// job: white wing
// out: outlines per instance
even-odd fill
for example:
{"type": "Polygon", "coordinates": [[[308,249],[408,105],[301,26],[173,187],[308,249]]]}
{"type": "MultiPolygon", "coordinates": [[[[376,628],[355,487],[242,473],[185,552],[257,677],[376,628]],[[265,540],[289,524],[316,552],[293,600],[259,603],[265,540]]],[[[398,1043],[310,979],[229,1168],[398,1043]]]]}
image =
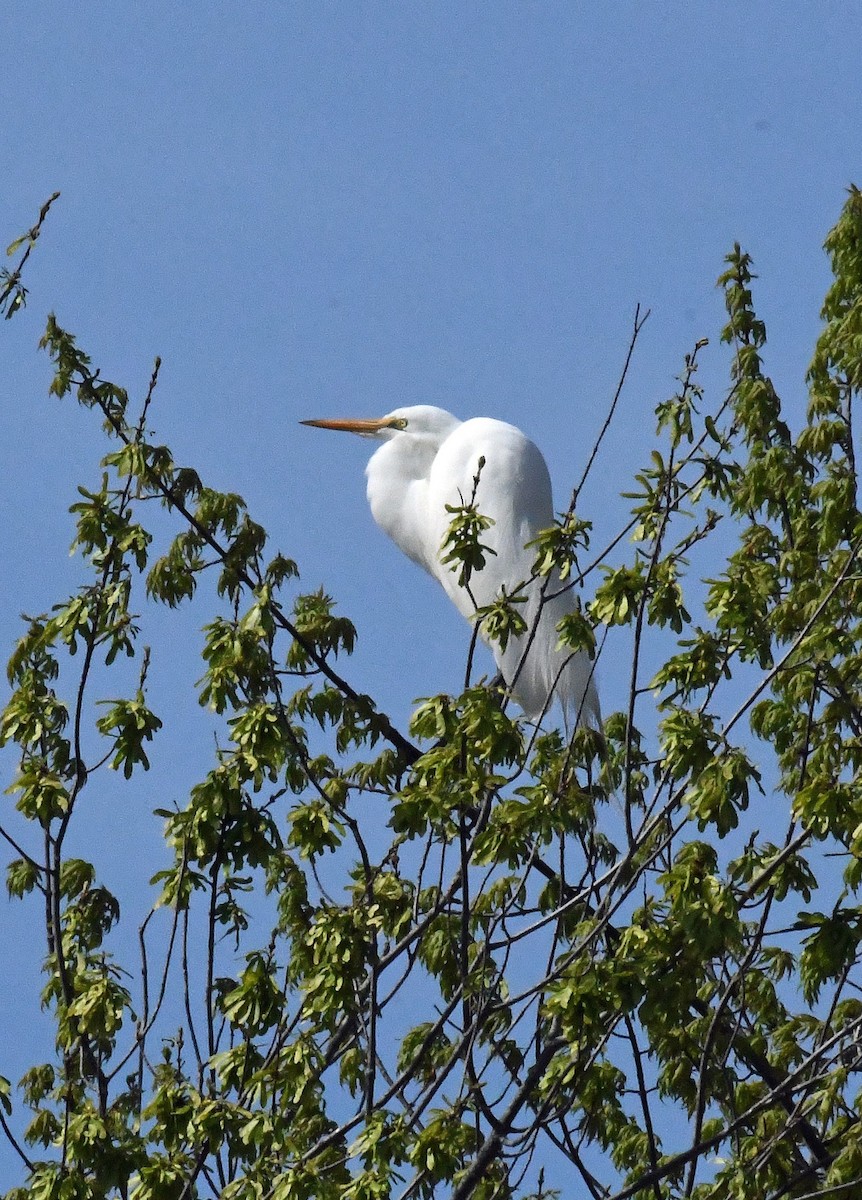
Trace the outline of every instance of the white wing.
{"type": "Polygon", "coordinates": [[[463,615],[470,617],[475,609],[466,591],[457,584],[457,570],[439,563],[440,549],[452,518],[445,507],[469,502],[480,458],[485,458],[476,495],[478,511],[495,523],[481,535],[481,541],[495,552],[486,556],[486,567],[471,578],[470,588],[479,606],[491,603],[500,593],[502,584],[509,590],[529,579],[536,552],[524,548],[541,528],[550,526],[553,520],[551,485],[547,467],[538,448],[516,427],[490,418],[475,418],[463,423],[446,438],[436,455],[429,475],[427,498],[427,527],[437,565],[436,576],[463,615]]]}
{"type": "Polygon", "coordinates": [[[529,634],[510,640],[505,651],[492,645],[499,668],[526,714],[537,719],[549,704],[552,691],[559,697],[568,716],[598,721],[598,705],[589,657],[558,650],[557,622],[575,606],[572,590],[559,594],[560,580],[552,576],[542,600],[543,580],[531,579],[536,555],[535,547],[527,547],[541,529],[551,526],[554,518],[550,477],[542,453],[520,430],[506,423],[486,418],[475,418],[460,425],[445,439],[435,458],[429,475],[427,497],[427,526],[432,544],[428,549],[428,558],[436,553],[434,573],[461,613],[470,618],[476,608],[490,603],[500,595],[502,589],[529,598],[519,610],[527,622],[529,634]],[[452,518],[445,506],[469,502],[480,458],[485,459],[476,493],[477,510],[495,522],[479,539],[495,553],[486,555],[485,567],[472,575],[468,591],[457,583],[457,569],[440,563],[440,548],[452,518]]]}

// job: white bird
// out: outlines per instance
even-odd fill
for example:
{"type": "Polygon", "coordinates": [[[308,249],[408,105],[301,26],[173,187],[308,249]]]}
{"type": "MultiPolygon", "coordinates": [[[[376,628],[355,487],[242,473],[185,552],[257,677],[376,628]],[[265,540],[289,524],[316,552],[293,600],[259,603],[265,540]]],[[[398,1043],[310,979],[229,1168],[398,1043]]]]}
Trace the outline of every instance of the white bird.
{"type": "Polygon", "coordinates": [[[374,520],[407,556],[436,578],[463,616],[471,620],[477,608],[493,603],[501,594],[526,596],[526,603],[516,605],[527,624],[527,633],[511,637],[505,649],[485,637],[514,699],[530,719],[539,720],[557,698],[567,719],[598,725],[601,718],[590,656],[558,647],[557,623],[577,606],[572,587],[565,589],[555,573],[548,582],[534,575],[536,548],[528,544],[555,521],[548,467],[539,449],[515,426],[492,418],[475,418],[463,422],[441,408],[423,405],[399,408],[376,419],[318,419],[301,422],[315,427],[352,432],[382,442],[367,464],[367,495],[374,520]],[[479,513],[493,521],[478,540],[493,553],[486,553],[484,566],[472,574],[466,587],[459,585],[460,563],[443,563],[441,549],[453,516],[446,507],[470,504],[478,472],[474,503],[479,513]]]}

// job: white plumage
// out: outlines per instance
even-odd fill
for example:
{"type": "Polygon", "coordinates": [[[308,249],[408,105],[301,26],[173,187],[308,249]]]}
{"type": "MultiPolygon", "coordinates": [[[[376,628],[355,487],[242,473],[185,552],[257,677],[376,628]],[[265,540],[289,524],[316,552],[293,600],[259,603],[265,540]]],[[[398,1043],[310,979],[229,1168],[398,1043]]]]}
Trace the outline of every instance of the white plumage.
{"type": "Polygon", "coordinates": [[[367,464],[367,495],[374,519],[406,555],[436,578],[464,617],[498,598],[502,589],[528,598],[518,609],[533,633],[511,638],[505,650],[490,642],[497,664],[517,703],[529,718],[538,719],[556,697],[568,718],[591,724],[599,722],[599,708],[589,655],[558,649],[557,623],[576,606],[572,588],[561,592],[559,578],[553,575],[542,599],[543,580],[532,576],[537,549],[527,544],[555,521],[550,478],[542,453],[518,428],[496,419],[474,418],[463,422],[442,409],[425,405],[399,408],[381,418],[370,420],[312,420],[304,424],[354,432],[383,442],[367,464]],[[475,499],[477,510],[494,522],[479,539],[495,553],[486,555],[484,568],[471,574],[469,590],[458,583],[459,564],[441,563],[441,548],[453,517],[445,507],[469,503],[480,459],[484,459],[475,499]]]}

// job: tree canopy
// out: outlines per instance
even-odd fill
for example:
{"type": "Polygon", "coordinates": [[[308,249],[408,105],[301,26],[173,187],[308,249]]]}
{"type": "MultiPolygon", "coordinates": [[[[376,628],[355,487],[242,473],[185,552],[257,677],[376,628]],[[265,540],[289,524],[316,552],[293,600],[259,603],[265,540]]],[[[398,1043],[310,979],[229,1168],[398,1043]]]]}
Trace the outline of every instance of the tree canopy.
{"type": "MultiPolygon", "coordinates": [[[[721,396],[707,397],[697,383],[698,344],[687,358],[674,394],[657,406],[655,449],[628,489],[632,517],[610,546],[595,545],[577,495],[536,547],[536,573],[561,570],[584,591],[582,608],[559,629],[564,645],[595,656],[623,637],[631,686],[623,710],[606,714],[603,731],[530,726],[484,681],[422,701],[403,730],[348,678],[355,629],[324,592],[304,593],[295,562],[275,551],[238,494],[215,491],[153,435],[159,363],[140,404],[102,374],[52,315],[41,343],[53,363],[52,395],[75,400],[108,439],[99,479],[71,505],[87,582],[28,622],[11,656],[0,738],[17,748],[15,831],[3,820],[9,902],[27,905],[45,946],[42,999],[55,1031],[56,1051],[15,1082],[0,1076],[0,1124],[21,1165],[5,1200],[191,1199],[262,1200],[588,1196],[595,1200],[850,1196],[862,1192],[862,978],[860,972],[862,849],[862,537],[852,405],[862,390],[862,194],[854,187],[825,245],[834,271],[808,376],[808,415],[794,434],[764,364],[767,331],[755,308],[752,259],[735,245],[719,281],[726,301],[731,380],[721,396]],[[180,803],[157,810],[168,854],[138,912],[123,911],[92,863],[69,852],[84,793],[148,769],[162,729],[198,702],[218,715],[222,732],[208,772],[180,803]],[[149,705],[151,600],[176,611],[194,596],[208,605],[199,691],[157,714],[149,705]]],[[[26,303],[22,272],[54,197],[11,251],[19,263],[0,277],[0,306],[9,318],[26,303]]],[[[455,568],[474,557],[481,514],[462,511],[448,546],[455,568]]],[[[506,628],[505,597],[493,615],[506,628]]]]}

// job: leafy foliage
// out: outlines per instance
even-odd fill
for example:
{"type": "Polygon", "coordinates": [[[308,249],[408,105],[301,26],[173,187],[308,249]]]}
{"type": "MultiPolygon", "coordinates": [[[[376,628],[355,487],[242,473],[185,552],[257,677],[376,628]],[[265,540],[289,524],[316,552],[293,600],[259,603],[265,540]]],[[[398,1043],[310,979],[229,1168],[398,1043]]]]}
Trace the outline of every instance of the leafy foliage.
{"type": "MultiPolygon", "coordinates": [[[[14,1084],[0,1075],[0,1125],[21,1159],[23,1181],[6,1200],[85,1198],[272,1200],[549,1196],[545,1181],[603,1200],[858,1195],[862,1187],[859,1080],[862,1054],[860,863],[862,859],[862,542],[852,407],[862,388],[862,194],[854,188],[827,243],[834,274],[811,367],[808,419],[794,438],[763,365],[767,332],[754,307],[752,261],[736,246],[721,277],[732,361],[729,393],[709,410],[697,380],[698,345],[686,361],[677,392],[656,409],[658,446],[634,483],[628,548],[581,572],[590,526],[570,511],[536,543],[536,574],[588,579],[593,596],[559,633],[573,649],[616,643],[630,655],[630,697],[599,733],[531,728],[482,685],[424,700],[405,734],[341,673],[356,632],[325,593],[302,594],[294,562],[275,553],[237,495],[214,492],[145,433],[159,366],[137,414],[125,389],[104,380],[53,316],[42,341],[55,366],[51,392],[99,413],[111,445],[98,486],[78,490],[75,545],[90,573],[80,591],[29,622],[11,657],[0,739],[16,746],[20,765],[9,790],[28,833],[6,868],[10,902],[29,905],[46,941],[43,1002],[53,1021],[57,1052],[14,1084]],[[154,877],[150,911],[125,915],[91,863],[69,852],[83,792],[149,769],[163,724],[182,717],[150,710],[142,598],[176,610],[210,589],[198,699],[223,724],[212,767],[178,808],[158,808],[170,860],[154,877]],[[171,544],[155,555],[154,503],[174,522],[171,544]],[[116,682],[110,700],[96,690],[106,670],[116,682]],[[203,953],[192,950],[194,929],[205,929],[203,953]],[[129,662],[137,680],[121,692],[129,662]]],[[[484,564],[479,471],[472,496],[454,510],[445,552],[466,583],[484,564]]],[[[514,594],[480,614],[500,641],[523,631],[514,594]]]]}

